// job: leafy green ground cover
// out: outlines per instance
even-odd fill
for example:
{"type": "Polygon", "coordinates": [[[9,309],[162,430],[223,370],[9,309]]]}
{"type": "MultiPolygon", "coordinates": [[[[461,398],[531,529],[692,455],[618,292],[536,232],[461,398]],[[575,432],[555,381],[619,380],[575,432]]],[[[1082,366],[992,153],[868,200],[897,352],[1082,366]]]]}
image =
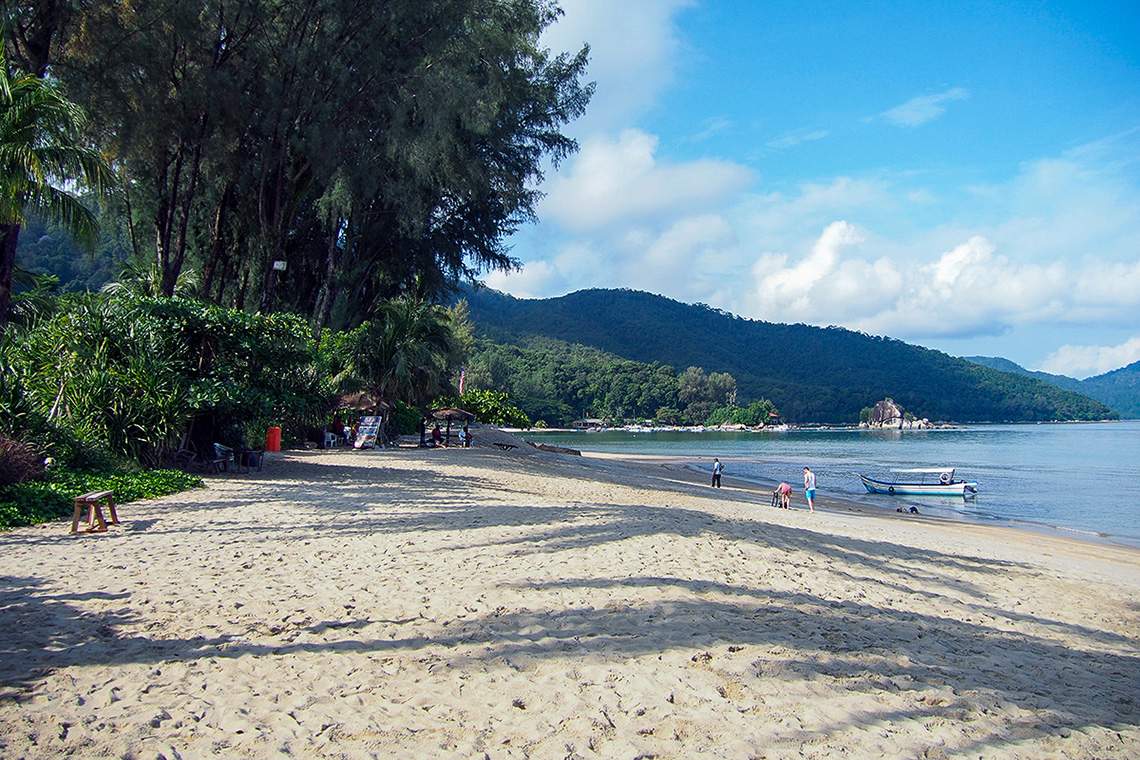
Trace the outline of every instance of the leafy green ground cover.
{"type": "Polygon", "coordinates": [[[75,496],[97,490],[114,490],[117,504],[165,495],[205,486],[200,477],[175,470],[151,470],[137,473],[111,472],[107,471],[93,473],[61,472],[53,473],[49,480],[25,482],[0,488],[0,530],[68,518],[72,515],[75,496]]]}

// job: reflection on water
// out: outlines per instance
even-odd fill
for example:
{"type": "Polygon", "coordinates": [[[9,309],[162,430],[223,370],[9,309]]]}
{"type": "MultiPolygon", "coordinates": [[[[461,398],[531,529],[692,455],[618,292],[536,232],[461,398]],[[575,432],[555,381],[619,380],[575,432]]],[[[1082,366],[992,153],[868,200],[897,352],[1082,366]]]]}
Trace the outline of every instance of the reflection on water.
{"type": "Polygon", "coordinates": [[[839,430],[795,430],[783,432],[527,433],[528,438],[589,451],[675,456],[703,460],[716,456],[728,461],[725,475],[767,481],[784,480],[798,487],[802,482],[802,466],[809,465],[817,474],[821,495],[834,494],[870,506],[889,509],[914,505],[927,514],[989,522],[1021,521],[1085,535],[1101,535],[1140,547],[1140,421],[1037,425],[979,425],[947,430],[895,431],[839,430]],[[957,467],[956,477],[980,481],[977,498],[911,497],[867,494],[857,475],[888,476],[891,470],[946,465],[957,467]]]}

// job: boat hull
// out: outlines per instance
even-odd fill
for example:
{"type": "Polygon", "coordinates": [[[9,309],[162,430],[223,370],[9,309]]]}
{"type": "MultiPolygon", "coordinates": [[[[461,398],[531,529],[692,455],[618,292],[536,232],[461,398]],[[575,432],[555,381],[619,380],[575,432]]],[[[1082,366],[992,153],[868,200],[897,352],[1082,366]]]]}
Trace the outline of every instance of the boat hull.
{"type": "Polygon", "coordinates": [[[975,494],[978,486],[977,482],[955,481],[948,483],[907,483],[880,481],[860,475],[860,478],[868,492],[877,493],[907,495],[958,496],[963,497],[975,494]]]}

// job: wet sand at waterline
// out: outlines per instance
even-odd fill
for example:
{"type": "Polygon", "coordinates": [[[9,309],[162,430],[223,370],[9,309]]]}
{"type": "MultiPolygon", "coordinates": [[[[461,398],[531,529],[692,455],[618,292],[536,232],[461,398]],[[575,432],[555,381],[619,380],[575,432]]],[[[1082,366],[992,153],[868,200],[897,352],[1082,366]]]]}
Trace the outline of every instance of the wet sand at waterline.
{"type": "Polygon", "coordinates": [[[904,516],[861,514],[823,500],[818,512],[773,509],[761,487],[710,489],[701,474],[672,461],[582,457],[488,446],[489,430],[472,449],[296,452],[273,455],[261,473],[207,476],[207,488],[119,507],[120,524],[105,534],[68,536],[70,521],[0,533],[0,758],[201,758],[205,757],[644,758],[752,757],[1123,758],[1140,756],[1140,551],[1006,529],[904,516]]]}

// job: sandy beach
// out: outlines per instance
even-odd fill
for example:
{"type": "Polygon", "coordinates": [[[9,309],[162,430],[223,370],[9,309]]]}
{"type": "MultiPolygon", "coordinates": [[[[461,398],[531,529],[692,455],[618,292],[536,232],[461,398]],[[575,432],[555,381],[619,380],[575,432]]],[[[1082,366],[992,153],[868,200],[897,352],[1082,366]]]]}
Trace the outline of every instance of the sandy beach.
{"type": "Polygon", "coordinates": [[[720,491],[677,462],[573,456],[484,446],[471,449],[289,452],[273,456],[262,472],[207,476],[207,488],[120,507],[121,524],[102,535],[68,535],[70,521],[0,533],[0,757],[7,758],[556,758],[1132,758],[1140,756],[1140,551],[1000,528],[832,508],[808,513],[798,492],[791,511],[773,509],[767,491],[726,482],[720,491]]]}

